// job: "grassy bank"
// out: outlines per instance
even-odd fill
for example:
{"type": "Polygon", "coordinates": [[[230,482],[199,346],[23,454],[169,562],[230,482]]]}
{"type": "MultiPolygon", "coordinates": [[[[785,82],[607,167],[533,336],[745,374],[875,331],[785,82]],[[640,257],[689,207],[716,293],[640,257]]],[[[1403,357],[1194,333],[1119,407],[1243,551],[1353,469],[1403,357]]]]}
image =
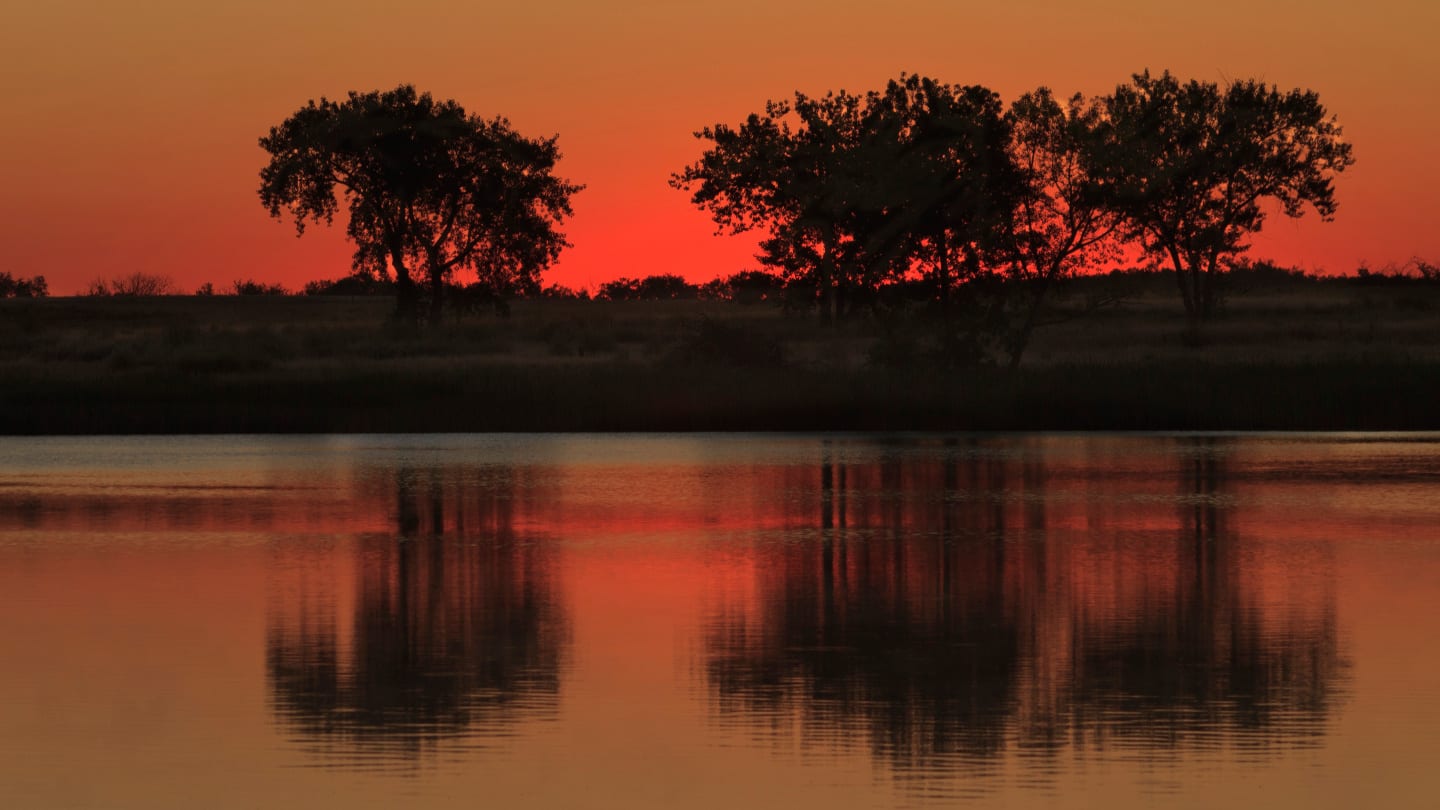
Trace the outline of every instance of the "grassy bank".
{"type": "MultiPolygon", "coordinates": [[[[430,331],[388,324],[389,301],[377,299],[311,298],[82,298],[0,302],[0,433],[317,432],[596,430],[1440,429],[1440,291],[1428,286],[1378,287],[1297,280],[1235,292],[1199,347],[1186,340],[1174,290],[1154,280],[1127,288],[1121,304],[1041,330],[1018,372],[989,368],[943,371],[907,354],[913,320],[885,323],[863,318],[830,330],[763,305],[696,302],[520,301],[509,318],[478,314],[430,331]]],[[[1082,284],[1048,315],[1061,320],[1109,291],[1082,284]]]]}

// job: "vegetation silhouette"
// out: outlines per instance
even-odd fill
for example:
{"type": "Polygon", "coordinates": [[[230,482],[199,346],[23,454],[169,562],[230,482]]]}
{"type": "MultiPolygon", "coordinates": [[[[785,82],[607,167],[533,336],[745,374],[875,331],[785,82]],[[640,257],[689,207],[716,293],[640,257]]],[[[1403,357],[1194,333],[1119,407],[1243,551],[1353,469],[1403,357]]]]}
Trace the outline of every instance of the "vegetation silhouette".
{"type": "Polygon", "coordinates": [[[549,298],[517,299],[510,319],[471,318],[420,331],[398,322],[379,328],[395,305],[392,299],[362,295],[58,298],[0,301],[0,429],[10,433],[457,432],[527,430],[1013,430],[1040,429],[1169,430],[1419,430],[1440,428],[1433,403],[1440,394],[1440,283],[1381,267],[1365,277],[1319,278],[1258,262],[1231,269],[1223,278],[1229,299],[1201,354],[1187,342],[1171,272],[1127,272],[1062,279],[1049,294],[1024,365],[1016,371],[984,366],[942,374],[934,325],[920,317],[861,318],[827,330],[772,305],[708,299],[631,302],[549,298]],[[1096,309],[1095,303],[1118,299],[1124,304],[1096,309]]]}
{"type": "Polygon", "coordinates": [[[539,275],[568,244],[558,226],[572,213],[569,197],[581,188],[553,174],[559,155],[555,137],[532,139],[517,134],[505,118],[484,119],[468,113],[454,101],[437,101],[407,84],[386,92],[350,93],[346,101],[313,100],[259,140],[271,160],[261,172],[260,200],[274,218],[289,212],[300,235],[309,222],[330,224],[343,199],[348,210],[348,235],[356,247],[352,263],[358,273],[396,280],[398,317],[418,320],[422,282],[429,297],[429,320],[440,322],[447,283],[461,270],[474,271],[476,283],[498,297],[539,287],[539,275]]]}
{"type": "Polygon", "coordinates": [[[797,92],[793,102],[771,101],[737,127],[718,123],[695,133],[708,147],[699,160],[672,176],[670,183],[711,215],[722,232],[761,232],[760,262],[783,279],[793,298],[810,299],[827,323],[863,302],[904,299],[880,294],[921,280],[932,288],[944,334],[941,361],[968,363],[1001,355],[1013,369],[1025,354],[1047,294],[1057,280],[1132,255],[1170,264],[1178,278],[1191,334],[1216,309],[1219,276],[1245,251],[1247,238],[1260,229],[1271,202],[1292,218],[1312,206],[1327,220],[1335,214],[1334,178],[1354,162],[1350,146],[1312,91],[1280,91],[1255,80],[1217,85],[1141,73],[1103,98],[1072,97],[1062,105],[1046,87],[1021,96],[1006,111],[995,93],[982,87],[950,85],[908,74],[862,96],[838,90],[816,99],[797,92]]]}
{"type": "MultiPolygon", "coordinates": [[[[282,592],[267,626],[266,656],[269,685],[277,717],[299,740],[343,759],[358,752],[412,759],[450,738],[492,733],[511,723],[554,715],[570,627],[549,573],[545,550],[514,530],[516,472],[509,468],[384,469],[374,480],[377,498],[389,487],[395,534],[362,536],[356,548],[357,581],[351,632],[342,633],[333,609],[334,597],[311,604],[326,592],[305,587],[282,592]]],[[[298,560],[288,560],[287,569],[304,569],[298,560]]],[[[281,553],[304,556],[303,547],[281,553]]]]}
{"type": "MultiPolygon", "coordinates": [[[[1104,470],[1026,451],[1024,439],[1004,448],[971,440],[945,440],[945,458],[907,456],[902,445],[881,461],[851,462],[829,452],[794,482],[794,502],[819,512],[796,516],[791,531],[807,526],[806,534],[762,551],[759,615],[719,611],[710,622],[704,655],[715,711],[729,723],[765,736],[773,723],[799,719],[802,746],[811,741],[858,740],[897,772],[946,773],[962,762],[983,765],[1015,745],[1041,757],[1062,756],[1070,746],[1129,747],[1152,753],[1206,748],[1219,738],[1252,742],[1256,751],[1317,745],[1347,682],[1331,588],[1274,593],[1247,567],[1257,562],[1245,536],[1228,518],[1225,440],[1175,439],[1171,471],[1111,465],[1104,470]],[[1104,489],[1106,476],[1117,476],[1128,493],[1150,480],[1179,482],[1179,492],[1138,509],[1129,501],[1113,527],[1098,502],[1083,507],[1084,532],[1072,529],[1076,514],[1056,514],[1076,486],[1104,489]]],[[[1333,573],[1322,556],[1310,574],[1325,587],[1333,573]]]]}
{"type": "Polygon", "coordinates": [[[49,296],[48,283],[42,274],[31,277],[17,277],[8,272],[2,272],[0,276],[0,298],[42,298],[49,296]]]}
{"type": "Polygon", "coordinates": [[[1113,237],[1121,220],[1111,208],[1103,181],[1096,176],[1101,146],[1099,131],[1101,116],[1099,105],[1075,94],[1062,106],[1045,87],[1017,98],[1006,115],[1011,137],[1010,154],[1023,184],[1015,193],[1015,208],[1001,222],[1003,271],[1011,282],[1007,302],[1016,310],[1010,317],[1005,342],[1011,370],[1018,367],[1039,322],[1040,311],[1055,284],[1066,277],[1117,258],[1119,250],[1113,237]]]}
{"type": "Polygon", "coordinates": [[[108,279],[101,278],[92,281],[84,294],[91,296],[98,297],[113,296],[138,297],[148,297],[172,295],[176,288],[172,278],[162,275],[138,271],[108,279]]]}
{"type": "Polygon", "coordinates": [[[1293,90],[1286,92],[1254,80],[1236,81],[1225,86],[1197,81],[1182,82],[1167,71],[1155,78],[1145,71],[1104,99],[1101,128],[1107,149],[1100,170],[1116,211],[1124,217],[1129,233],[1153,259],[1169,264],[1176,274],[1192,333],[1216,310],[1217,277],[1229,262],[1246,250],[1248,237],[1260,230],[1266,217],[1265,203],[1275,203],[1286,216],[1300,217],[1308,205],[1327,221],[1335,214],[1334,178],[1354,163],[1351,145],[1343,140],[1341,128],[1312,91],[1293,90]]]}
{"type": "Polygon", "coordinates": [[[860,299],[855,293],[872,289],[920,264],[932,280],[938,299],[947,300],[956,275],[977,273],[995,211],[1012,183],[1004,155],[1004,123],[998,96],[983,88],[953,86],[904,75],[881,91],[858,96],[840,90],[815,99],[797,92],[792,102],[772,101],[738,127],[718,124],[695,133],[713,144],[697,162],[671,177],[672,187],[692,192],[692,202],[709,212],[724,232],[762,231],[760,262],[780,273],[791,288],[810,292],[826,324],[850,313],[860,299]]]}
{"type": "Polygon", "coordinates": [[[636,279],[624,277],[602,284],[597,290],[596,298],[619,301],[628,300],[673,300],[699,297],[699,287],[674,274],[662,274],[636,279]]]}

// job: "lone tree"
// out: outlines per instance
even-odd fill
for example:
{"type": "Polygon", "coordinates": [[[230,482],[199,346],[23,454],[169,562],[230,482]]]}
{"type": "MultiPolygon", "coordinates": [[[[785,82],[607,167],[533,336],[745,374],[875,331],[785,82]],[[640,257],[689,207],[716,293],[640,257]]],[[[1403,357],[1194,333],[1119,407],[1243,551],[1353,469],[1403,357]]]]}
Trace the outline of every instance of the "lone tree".
{"type": "Polygon", "coordinates": [[[1352,151],[1334,117],[1327,114],[1314,91],[1283,91],[1256,81],[1239,81],[1222,88],[1213,83],[1181,82],[1167,72],[1153,78],[1147,70],[1103,100],[1107,156],[1103,175],[1116,212],[1125,218],[1129,230],[1149,255],[1175,269],[1191,332],[1213,313],[1217,301],[1216,280],[1228,263],[1248,248],[1247,238],[1261,229],[1268,205],[1276,205],[1289,217],[1300,217],[1309,205],[1325,220],[1331,220],[1337,207],[1333,192],[1334,177],[1353,163],[1352,151]]]}
{"type": "Polygon", "coordinates": [[[572,212],[568,199],[581,188],[553,174],[559,156],[555,138],[528,139],[514,132],[505,118],[484,119],[468,114],[454,101],[437,101],[403,84],[390,92],[350,93],[345,101],[313,100],[259,140],[271,161],[261,172],[260,199],[273,217],[292,214],[300,235],[308,222],[331,224],[343,197],[349,213],[348,234],[356,247],[353,262],[356,272],[396,280],[398,317],[418,320],[421,284],[428,290],[431,322],[439,322],[445,285],[459,269],[470,269],[494,295],[538,289],[540,275],[568,244],[558,227],[572,212]]]}

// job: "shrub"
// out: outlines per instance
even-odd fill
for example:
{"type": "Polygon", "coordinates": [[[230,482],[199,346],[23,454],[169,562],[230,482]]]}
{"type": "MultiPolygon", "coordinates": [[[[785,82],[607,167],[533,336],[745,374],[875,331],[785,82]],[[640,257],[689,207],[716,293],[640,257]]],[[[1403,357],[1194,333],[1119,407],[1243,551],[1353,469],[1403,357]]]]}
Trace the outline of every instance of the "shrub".
{"type": "Polygon", "coordinates": [[[48,285],[44,275],[37,275],[30,278],[14,277],[9,273],[0,273],[0,298],[39,298],[48,296],[48,285]]]}

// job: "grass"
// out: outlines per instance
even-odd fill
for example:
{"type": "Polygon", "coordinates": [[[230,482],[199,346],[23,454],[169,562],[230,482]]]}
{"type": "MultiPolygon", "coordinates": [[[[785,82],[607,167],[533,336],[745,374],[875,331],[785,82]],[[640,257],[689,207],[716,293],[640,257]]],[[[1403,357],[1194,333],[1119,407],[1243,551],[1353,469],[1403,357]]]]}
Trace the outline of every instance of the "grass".
{"type": "Polygon", "coordinates": [[[925,364],[896,333],[915,333],[913,317],[889,324],[861,318],[830,329],[766,306],[690,301],[648,302],[520,301],[509,318],[475,315],[429,330],[391,324],[388,300],[332,297],[70,298],[0,301],[0,433],[122,433],[647,430],[1440,429],[1440,286],[1387,286],[1291,279],[1233,291],[1199,347],[1186,340],[1177,294],[1163,279],[1085,280],[1046,315],[1062,322],[1039,331],[1018,372],[986,367],[945,371],[925,364]],[[1122,304],[1067,321],[1088,300],[1121,291],[1122,304]]]}

